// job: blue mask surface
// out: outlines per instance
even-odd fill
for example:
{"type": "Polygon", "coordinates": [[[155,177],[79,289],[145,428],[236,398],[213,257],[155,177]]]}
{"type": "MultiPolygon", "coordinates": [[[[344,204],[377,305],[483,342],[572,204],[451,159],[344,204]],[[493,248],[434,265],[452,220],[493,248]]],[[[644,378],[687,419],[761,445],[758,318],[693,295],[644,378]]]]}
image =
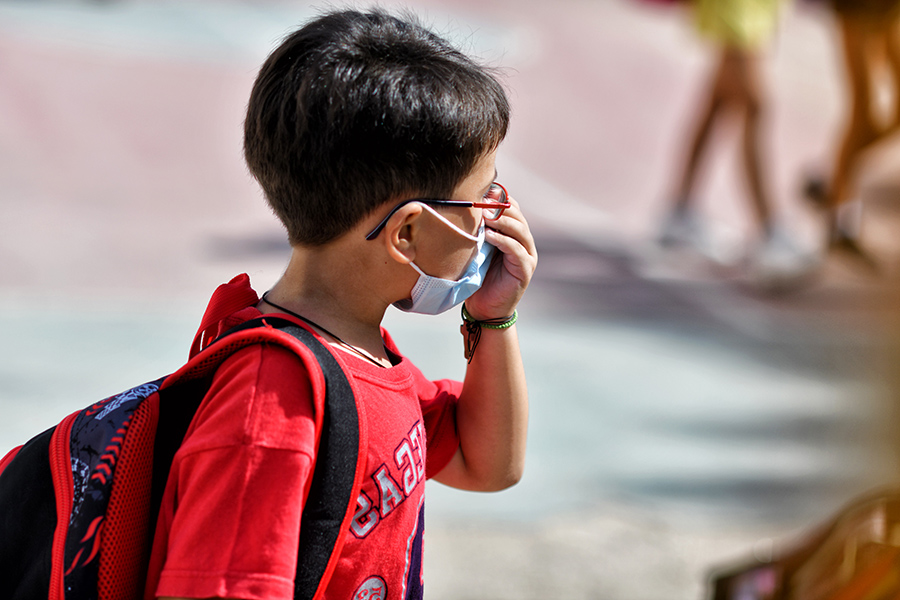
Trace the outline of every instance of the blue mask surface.
{"type": "Polygon", "coordinates": [[[393,303],[396,308],[408,312],[433,315],[442,313],[462,303],[481,287],[490,266],[495,247],[485,242],[485,229],[483,224],[476,239],[477,253],[461,278],[456,281],[439,278],[427,275],[413,263],[409,263],[420,275],[412,289],[410,298],[393,303]]]}

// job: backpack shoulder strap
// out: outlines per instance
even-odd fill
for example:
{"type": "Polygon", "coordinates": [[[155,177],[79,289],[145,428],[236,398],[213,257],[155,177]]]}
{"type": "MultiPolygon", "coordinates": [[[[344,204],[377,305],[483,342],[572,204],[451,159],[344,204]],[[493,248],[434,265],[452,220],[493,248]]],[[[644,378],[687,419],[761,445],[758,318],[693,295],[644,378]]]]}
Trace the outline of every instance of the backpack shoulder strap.
{"type": "Polygon", "coordinates": [[[295,585],[294,600],[309,600],[322,595],[333,571],[352,518],[362,479],[361,457],[364,443],[356,401],[349,380],[338,362],[327,348],[309,331],[289,319],[267,315],[248,321],[229,330],[165,382],[184,381],[209,375],[228,355],[245,346],[261,343],[274,343],[295,351],[302,358],[305,353],[312,353],[322,372],[325,382],[325,394],[322,426],[310,491],[303,511],[295,585]]]}
{"type": "Polygon", "coordinates": [[[313,353],[322,370],[326,384],[325,410],[322,432],[317,452],[311,488],[303,511],[295,586],[294,600],[310,600],[325,589],[343,544],[343,537],[349,526],[348,518],[352,515],[359,489],[358,464],[361,453],[359,417],[351,385],[341,367],[330,351],[307,330],[289,320],[278,317],[264,317],[249,321],[231,330],[229,334],[252,328],[272,328],[295,338],[313,353]]]}

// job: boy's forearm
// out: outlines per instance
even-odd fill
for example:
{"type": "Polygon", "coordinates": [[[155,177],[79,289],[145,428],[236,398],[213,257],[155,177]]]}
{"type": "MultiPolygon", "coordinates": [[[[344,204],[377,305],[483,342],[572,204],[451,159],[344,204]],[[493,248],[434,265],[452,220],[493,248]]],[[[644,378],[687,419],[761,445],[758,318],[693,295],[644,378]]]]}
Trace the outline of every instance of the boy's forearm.
{"type": "Polygon", "coordinates": [[[527,389],[516,329],[512,327],[503,330],[483,329],[479,343],[467,371],[457,410],[457,424],[460,440],[461,467],[440,480],[444,483],[460,488],[481,491],[496,491],[510,487],[519,481],[524,471],[528,413],[527,389]]]}

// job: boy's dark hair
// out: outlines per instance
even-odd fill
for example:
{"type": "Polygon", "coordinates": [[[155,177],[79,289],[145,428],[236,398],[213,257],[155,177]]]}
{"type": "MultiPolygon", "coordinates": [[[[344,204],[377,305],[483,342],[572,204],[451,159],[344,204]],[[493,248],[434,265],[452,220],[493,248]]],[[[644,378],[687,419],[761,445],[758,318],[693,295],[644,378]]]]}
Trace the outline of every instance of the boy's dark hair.
{"type": "Polygon", "coordinates": [[[479,159],[498,146],[507,133],[510,107],[501,84],[483,68],[408,16],[401,20],[380,10],[365,13],[354,11],[335,12],[319,17],[287,37],[263,64],[251,93],[245,125],[244,152],[250,171],[259,182],[272,209],[287,228],[291,244],[322,245],[347,231],[373,210],[389,200],[413,196],[448,198],[457,185],[472,171],[479,159]]]}

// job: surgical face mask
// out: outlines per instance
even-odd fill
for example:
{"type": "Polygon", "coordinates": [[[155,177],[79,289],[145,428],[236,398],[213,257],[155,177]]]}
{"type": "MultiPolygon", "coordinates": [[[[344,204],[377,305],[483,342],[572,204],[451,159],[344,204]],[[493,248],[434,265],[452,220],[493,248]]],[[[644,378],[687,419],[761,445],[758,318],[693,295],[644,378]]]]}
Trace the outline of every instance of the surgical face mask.
{"type": "Polygon", "coordinates": [[[423,204],[430,212],[461,235],[475,242],[477,246],[477,253],[461,278],[456,281],[429,276],[411,261],[409,265],[419,273],[419,277],[412,289],[410,298],[393,303],[398,309],[408,312],[435,315],[446,311],[463,302],[481,287],[490,265],[495,247],[485,242],[485,227],[483,222],[477,235],[473,236],[463,231],[451,222],[428,206],[423,204]]]}

